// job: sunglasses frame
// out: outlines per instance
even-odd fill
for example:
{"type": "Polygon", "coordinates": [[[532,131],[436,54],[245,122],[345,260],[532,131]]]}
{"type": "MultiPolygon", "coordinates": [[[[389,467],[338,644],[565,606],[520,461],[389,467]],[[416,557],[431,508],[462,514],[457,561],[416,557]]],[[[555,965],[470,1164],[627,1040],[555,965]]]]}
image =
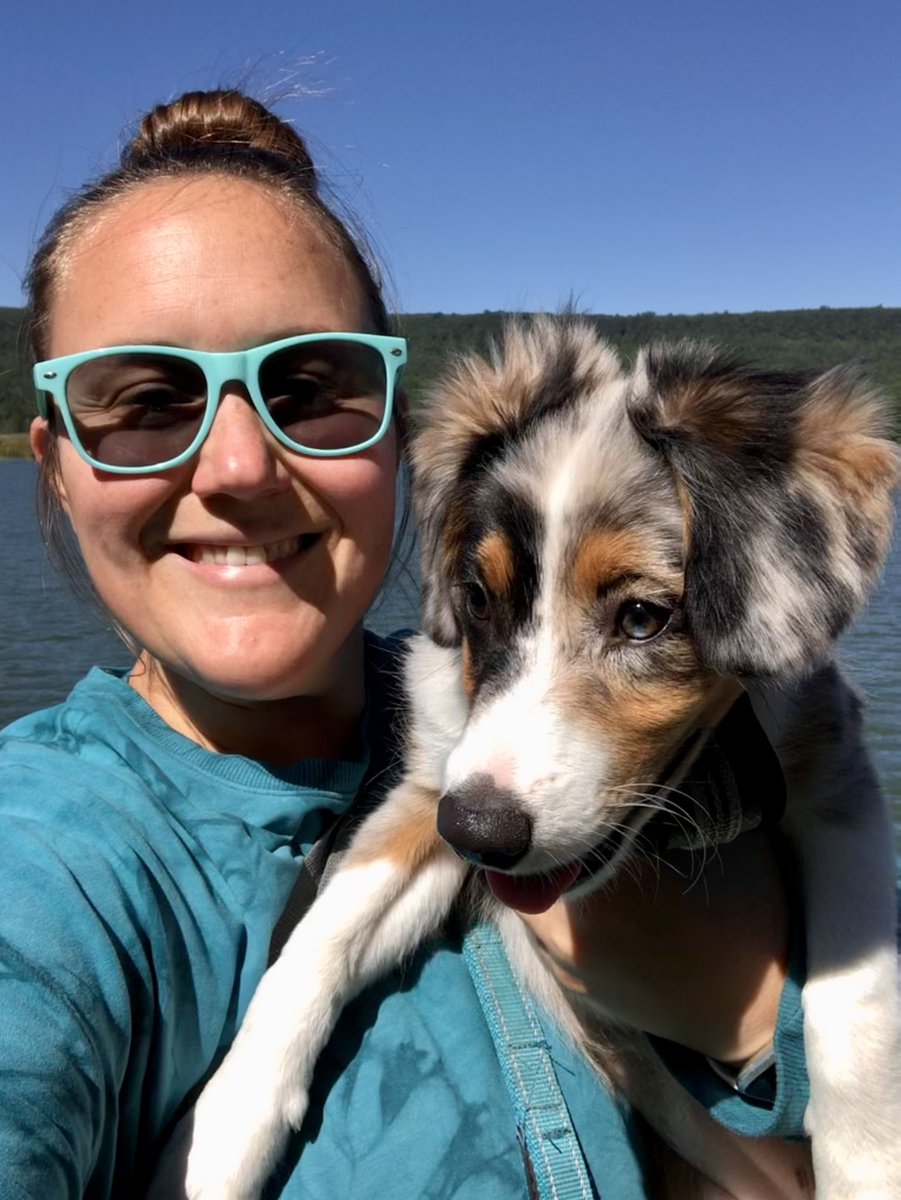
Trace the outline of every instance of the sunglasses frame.
{"type": "Polygon", "coordinates": [[[396,386],[407,360],[407,339],[383,335],[342,332],[322,332],[294,336],[235,352],[208,352],[178,347],[130,344],[96,349],[42,361],[34,364],[33,375],[39,415],[47,420],[50,414],[49,396],[59,410],[71,442],[82,459],[95,469],[108,473],[133,476],[155,474],[184,464],[200,449],[213,424],[226,384],[236,382],[243,384],[264,425],[277,441],[295,453],[316,458],[345,457],[369,449],[384,436],[391,424],[396,386]],[[113,466],[94,459],[81,442],[66,396],[67,382],[73,370],[86,362],[123,353],[137,353],[167,357],[190,362],[201,370],[207,386],[206,410],[200,426],[190,445],[180,454],[163,462],[146,466],[113,466]],[[340,449],[314,449],[293,441],[273,421],[259,387],[259,375],[263,362],[273,354],[290,347],[326,341],[348,342],[374,348],[381,353],[386,373],[385,407],[380,427],[370,438],[352,447],[340,449]]]}

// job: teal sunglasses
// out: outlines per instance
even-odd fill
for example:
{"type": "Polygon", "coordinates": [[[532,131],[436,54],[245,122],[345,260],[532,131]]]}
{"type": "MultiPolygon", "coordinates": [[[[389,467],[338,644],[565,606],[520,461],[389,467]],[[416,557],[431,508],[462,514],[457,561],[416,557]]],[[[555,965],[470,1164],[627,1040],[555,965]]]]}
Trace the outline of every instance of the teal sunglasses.
{"type": "Polygon", "coordinates": [[[212,426],[226,384],[242,383],[265,427],[279,443],[298,454],[316,457],[339,457],[361,452],[376,444],[390,427],[396,386],[407,360],[407,343],[402,338],[354,333],[331,332],[299,335],[237,352],[206,352],[156,345],[125,345],[82,352],[37,363],[32,371],[40,416],[49,417],[51,399],[60,413],[72,444],[83,459],[97,470],[124,475],[150,474],[180,466],[197,453],[212,426]]]}

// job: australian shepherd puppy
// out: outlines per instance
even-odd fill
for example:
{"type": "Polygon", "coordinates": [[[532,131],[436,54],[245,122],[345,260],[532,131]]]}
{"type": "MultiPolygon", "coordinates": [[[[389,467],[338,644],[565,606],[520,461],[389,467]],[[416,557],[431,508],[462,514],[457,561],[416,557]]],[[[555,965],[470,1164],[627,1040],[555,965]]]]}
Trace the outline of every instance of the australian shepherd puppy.
{"type": "Polygon", "coordinates": [[[192,1199],[255,1197],[305,1111],[312,1069],[344,1003],[441,925],[468,878],[502,930],[511,959],[543,1004],[708,1182],[696,1194],[760,1200],[811,1195],[802,1173],[714,1125],[661,1069],[613,1031],[599,1044],[596,1025],[558,987],[511,907],[540,912],[565,893],[577,895],[606,884],[639,849],[644,830],[738,694],[747,692],[780,758],[788,792],[783,827],[797,858],[809,945],[804,1009],[811,1096],[808,1119],[819,1200],[900,1200],[901,1132],[894,853],[891,823],[861,742],[859,705],[831,664],[836,640],[862,606],[887,554],[898,461],[878,398],[851,373],[836,370],[818,377],[751,371],[703,344],[653,345],[627,371],[586,322],[543,319],[510,329],[491,358],[463,357],[435,391],[412,449],[413,483],[423,557],[423,633],[414,639],[407,663],[410,716],[405,778],[357,831],[344,859],[260,985],[237,1040],[196,1107],[186,1186],[192,1199]]]}

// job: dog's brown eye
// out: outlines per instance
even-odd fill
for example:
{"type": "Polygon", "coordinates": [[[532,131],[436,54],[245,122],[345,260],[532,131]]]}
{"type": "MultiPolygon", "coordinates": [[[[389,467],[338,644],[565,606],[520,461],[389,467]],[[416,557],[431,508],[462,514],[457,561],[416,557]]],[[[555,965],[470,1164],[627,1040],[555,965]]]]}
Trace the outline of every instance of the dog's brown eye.
{"type": "Polygon", "coordinates": [[[464,604],[467,614],[475,620],[482,621],[488,618],[490,609],[488,596],[484,588],[478,582],[468,582],[463,585],[464,604]]]}
{"type": "Polygon", "coordinates": [[[616,616],[616,631],[618,635],[637,641],[646,641],[656,636],[665,629],[672,615],[672,610],[647,601],[639,600],[629,600],[621,606],[616,616]]]}

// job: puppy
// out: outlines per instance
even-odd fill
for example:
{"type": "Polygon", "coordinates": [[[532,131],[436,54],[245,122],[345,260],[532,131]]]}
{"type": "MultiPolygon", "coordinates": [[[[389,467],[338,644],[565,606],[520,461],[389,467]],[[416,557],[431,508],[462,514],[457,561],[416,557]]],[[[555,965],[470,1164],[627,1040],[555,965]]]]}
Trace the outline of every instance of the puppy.
{"type": "Polygon", "coordinates": [[[834,646],[870,592],[887,552],[898,463],[879,400],[854,375],[838,370],[816,377],[750,371],[705,345],[651,346],[628,373],[586,323],[540,319],[529,327],[513,326],[492,358],[463,357],[436,391],[412,450],[413,483],[423,554],[423,629],[408,654],[409,724],[405,779],[361,825],[342,863],[262,981],[235,1044],[196,1105],[186,1188],[193,1200],[255,1197],[305,1111],[312,1070],[345,1002],[440,927],[475,866],[479,895],[502,931],[511,960],[552,1015],[711,1184],[709,1194],[764,1200],[810,1193],[762,1147],[747,1155],[739,1139],[713,1127],[653,1060],[613,1030],[599,1042],[595,1023],[556,985],[511,907],[534,911],[608,883],[639,846],[643,831],[738,693],[746,689],[781,759],[789,796],[783,825],[800,867],[808,944],[808,979],[803,995],[811,1096],[808,1118],[819,1200],[901,1198],[901,1132],[894,855],[890,819],[860,741],[860,707],[831,664],[834,646]]]}

